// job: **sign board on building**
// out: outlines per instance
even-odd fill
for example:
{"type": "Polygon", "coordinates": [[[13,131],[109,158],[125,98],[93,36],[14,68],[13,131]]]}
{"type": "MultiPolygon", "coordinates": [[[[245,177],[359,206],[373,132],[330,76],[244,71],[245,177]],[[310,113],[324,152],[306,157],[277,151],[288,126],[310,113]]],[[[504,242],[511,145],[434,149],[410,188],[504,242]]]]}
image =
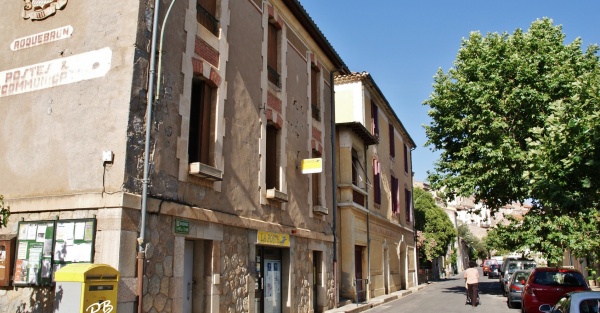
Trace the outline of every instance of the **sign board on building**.
{"type": "Polygon", "coordinates": [[[49,61],[11,69],[0,72],[0,98],[53,87],[75,83],[81,81],[102,77],[108,73],[111,67],[112,55],[112,50],[108,47],[100,49],[49,61]]]}
{"type": "Polygon", "coordinates": [[[175,233],[182,234],[189,234],[189,221],[177,219],[175,219],[175,223],[174,228],[175,233]]]}
{"type": "Polygon", "coordinates": [[[322,171],[322,158],[314,158],[310,159],[303,159],[302,162],[302,173],[304,174],[321,173],[322,171]]]}
{"type": "Polygon", "coordinates": [[[73,27],[70,25],[58,28],[16,39],[11,43],[10,47],[12,51],[17,51],[23,49],[29,48],[60,40],[66,39],[71,37],[73,32],[73,27]]]}
{"type": "Polygon", "coordinates": [[[289,247],[290,245],[290,239],[289,235],[285,234],[268,232],[259,230],[257,234],[257,244],[276,246],[289,247]]]}
{"type": "Polygon", "coordinates": [[[19,221],[16,246],[15,270],[13,281],[13,286],[47,286],[53,284],[53,273],[67,264],[76,263],[93,263],[96,223],[94,218],[87,219],[30,221],[19,221]]]}

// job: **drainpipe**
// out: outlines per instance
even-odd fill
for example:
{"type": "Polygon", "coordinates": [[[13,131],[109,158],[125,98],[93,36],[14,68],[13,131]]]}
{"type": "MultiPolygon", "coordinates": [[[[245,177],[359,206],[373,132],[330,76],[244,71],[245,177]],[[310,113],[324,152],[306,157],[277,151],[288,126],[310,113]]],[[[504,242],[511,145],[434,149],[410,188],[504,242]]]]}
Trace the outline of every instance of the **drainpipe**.
{"type": "Polygon", "coordinates": [[[332,167],[334,172],[332,176],[333,210],[333,223],[332,227],[333,235],[333,260],[334,282],[334,307],[338,307],[339,293],[337,272],[337,188],[336,147],[336,142],[335,137],[336,133],[335,120],[335,108],[334,73],[342,70],[341,68],[339,69],[335,69],[330,72],[331,100],[331,136],[332,158],[332,167]]]}
{"type": "MultiPolygon", "coordinates": [[[[367,300],[366,295],[369,295],[368,290],[371,281],[370,278],[371,274],[370,267],[371,256],[370,258],[370,241],[371,243],[370,234],[370,221],[369,198],[369,193],[367,187],[367,192],[365,198],[365,202],[367,230],[367,281],[365,285],[366,290],[367,294],[365,295],[365,300],[367,300]]],[[[364,155],[365,169],[365,180],[367,180],[368,173],[366,171],[368,169],[367,164],[368,164],[367,153],[368,145],[365,144],[363,149],[364,155]]]]}
{"type": "Polygon", "coordinates": [[[158,21],[160,4],[160,0],[155,0],[153,17],[150,54],[150,62],[147,99],[146,132],[144,156],[144,165],[142,198],[140,236],[137,240],[139,244],[137,258],[137,281],[138,313],[142,313],[143,307],[143,277],[145,261],[145,233],[146,223],[147,201],[149,178],[149,161],[152,120],[153,96],[154,92],[155,76],[156,44],[158,32],[158,21]]]}
{"type": "Polygon", "coordinates": [[[160,96],[161,77],[162,69],[163,44],[164,38],[165,26],[171,11],[176,0],[172,0],[172,1],[165,15],[165,17],[162,24],[161,31],[159,48],[158,69],[156,77],[157,77],[157,85],[156,89],[157,91],[155,96],[155,100],[158,101],[160,96]]]}

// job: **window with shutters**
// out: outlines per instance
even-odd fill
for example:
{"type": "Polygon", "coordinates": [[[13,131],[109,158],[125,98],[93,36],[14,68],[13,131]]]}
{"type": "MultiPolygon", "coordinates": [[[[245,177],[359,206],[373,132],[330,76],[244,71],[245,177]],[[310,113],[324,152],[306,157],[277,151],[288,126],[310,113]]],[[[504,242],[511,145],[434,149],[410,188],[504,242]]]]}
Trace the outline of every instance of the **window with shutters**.
{"type": "Polygon", "coordinates": [[[406,189],[405,190],[405,217],[407,222],[411,222],[412,220],[412,193],[410,190],[406,189]]]}
{"type": "Polygon", "coordinates": [[[316,64],[312,63],[311,66],[311,93],[310,97],[311,101],[311,108],[312,116],[315,120],[320,121],[320,114],[321,109],[320,102],[320,73],[319,69],[316,64]]]}
{"type": "Polygon", "coordinates": [[[216,117],[214,113],[216,93],[217,91],[216,87],[207,80],[200,77],[193,77],[192,82],[188,138],[188,152],[189,174],[213,181],[221,181],[223,177],[222,171],[215,166],[214,152],[215,142],[215,135],[214,126],[216,117]]]}
{"type": "Polygon", "coordinates": [[[194,77],[192,83],[192,90],[190,110],[190,123],[188,149],[188,157],[189,163],[198,162],[209,165],[213,165],[211,161],[211,135],[213,103],[213,88],[206,83],[205,81],[198,77],[194,77]]]}
{"type": "Polygon", "coordinates": [[[397,178],[392,175],[391,178],[391,201],[392,201],[391,205],[392,213],[398,213],[400,212],[399,207],[399,182],[398,178],[397,178]]]}
{"type": "Polygon", "coordinates": [[[379,138],[379,129],[378,112],[378,108],[375,102],[371,101],[371,129],[372,135],[376,137],[377,138],[379,138]]]}
{"type": "Polygon", "coordinates": [[[358,152],[353,148],[351,151],[352,163],[352,184],[356,186],[359,186],[360,179],[359,176],[359,168],[362,168],[360,164],[360,161],[358,156],[358,152]]]}
{"type": "Polygon", "coordinates": [[[381,176],[380,178],[381,171],[381,167],[379,162],[377,159],[373,160],[373,184],[374,198],[374,202],[377,204],[381,204],[381,176]]]}
{"type": "Polygon", "coordinates": [[[279,153],[279,131],[274,125],[268,124],[266,130],[266,174],[265,181],[267,189],[272,189],[281,190],[280,186],[279,177],[279,164],[280,160],[279,153]]]}
{"type": "Polygon", "coordinates": [[[267,60],[268,80],[277,87],[281,87],[281,79],[279,65],[279,47],[280,27],[276,23],[268,22],[267,55],[267,60]]]}
{"type": "Polygon", "coordinates": [[[196,15],[198,23],[203,26],[215,35],[218,35],[219,29],[219,22],[216,17],[217,5],[217,0],[197,0],[197,4],[196,7],[197,11],[196,15]]]}

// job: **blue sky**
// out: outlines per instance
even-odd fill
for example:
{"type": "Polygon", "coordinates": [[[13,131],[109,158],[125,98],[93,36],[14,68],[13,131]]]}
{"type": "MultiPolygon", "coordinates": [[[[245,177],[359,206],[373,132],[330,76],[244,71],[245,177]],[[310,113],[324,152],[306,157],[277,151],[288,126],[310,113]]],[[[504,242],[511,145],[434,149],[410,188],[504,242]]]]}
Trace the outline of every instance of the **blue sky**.
{"type": "Polygon", "coordinates": [[[577,37],[582,37],[584,50],[590,44],[600,44],[600,0],[573,1],[541,0],[504,0],[500,1],[472,0],[445,1],[421,0],[417,1],[387,0],[358,1],[354,0],[299,0],[351,71],[360,72],[369,72],[417,145],[413,155],[413,170],[417,181],[425,181],[439,155],[424,145],[427,139],[422,125],[430,123],[427,106],[421,104],[432,92],[433,76],[440,67],[447,73],[456,57],[462,38],[467,38],[472,30],[483,34],[508,32],[512,34],[517,27],[526,31],[534,20],[546,17],[553,19],[555,25],[562,25],[567,44],[577,37]]]}

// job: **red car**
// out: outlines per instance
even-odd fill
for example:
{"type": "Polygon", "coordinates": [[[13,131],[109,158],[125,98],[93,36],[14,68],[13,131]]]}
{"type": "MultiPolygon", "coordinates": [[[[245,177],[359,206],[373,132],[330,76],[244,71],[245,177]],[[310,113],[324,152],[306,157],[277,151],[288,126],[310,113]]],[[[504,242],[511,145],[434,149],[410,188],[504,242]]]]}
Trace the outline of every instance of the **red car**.
{"type": "Polygon", "coordinates": [[[498,265],[498,261],[494,259],[485,259],[483,263],[482,264],[483,271],[483,275],[486,276],[489,274],[490,270],[490,266],[493,264],[498,265]]]}
{"type": "Polygon", "coordinates": [[[590,290],[588,285],[582,274],[578,271],[573,269],[556,267],[555,268],[547,267],[534,268],[526,283],[522,295],[522,311],[526,313],[540,313],[539,307],[543,304],[548,304],[552,306],[564,295],[573,291],[590,290]]]}

